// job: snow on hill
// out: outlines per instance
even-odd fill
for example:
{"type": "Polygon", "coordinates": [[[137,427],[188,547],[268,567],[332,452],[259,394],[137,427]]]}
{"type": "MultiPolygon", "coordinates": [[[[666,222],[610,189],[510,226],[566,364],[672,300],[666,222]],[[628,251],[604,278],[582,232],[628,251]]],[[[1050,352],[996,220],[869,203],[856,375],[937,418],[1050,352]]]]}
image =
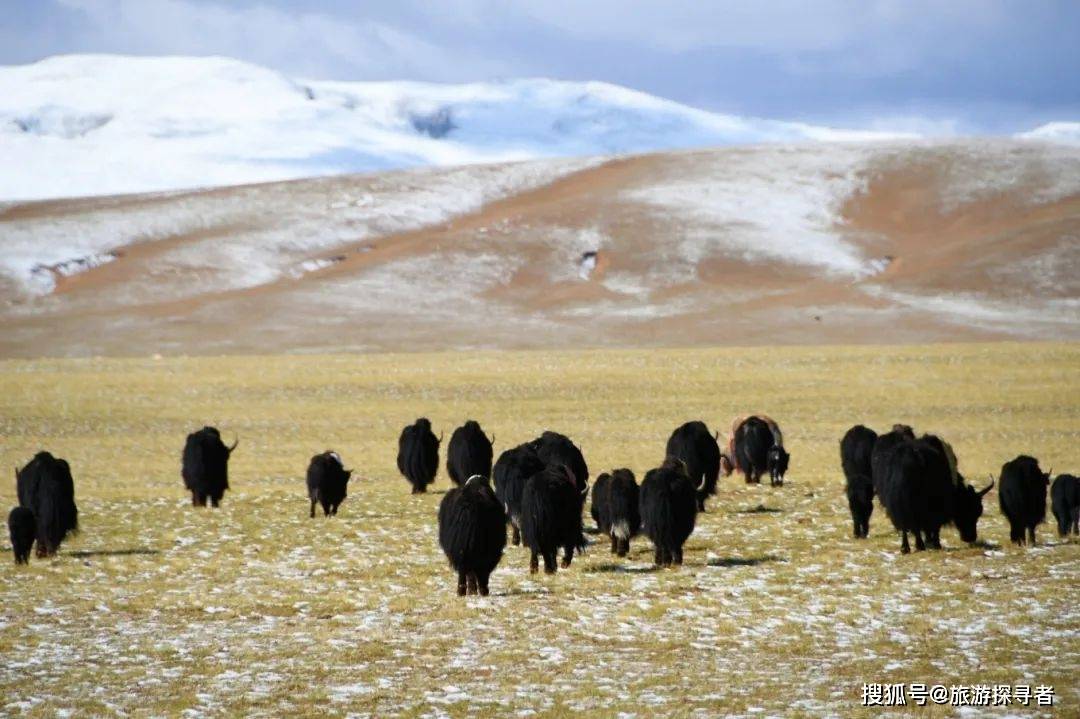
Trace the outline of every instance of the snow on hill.
{"type": "Polygon", "coordinates": [[[1020,133],[1018,137],[1025,139],[1042,140],[1065,144],[1080,145],[1080,122],[1051,122],[1024,133],[1020,133]]]}
{"type": "Polygon", "coordinates": [[[711,113],[610,84],[533,79],[453,85],[406,82],[301,82],[260,67],[227,58],[93,56],[56,56],[31,65],[0,67],[0,152],[6,160],[0,174],[0,200],[33,199],[180,189],[417,166],[470,164],[551,157],[590,156],[758,142],[878,139],[897,136],[711,113]]]}

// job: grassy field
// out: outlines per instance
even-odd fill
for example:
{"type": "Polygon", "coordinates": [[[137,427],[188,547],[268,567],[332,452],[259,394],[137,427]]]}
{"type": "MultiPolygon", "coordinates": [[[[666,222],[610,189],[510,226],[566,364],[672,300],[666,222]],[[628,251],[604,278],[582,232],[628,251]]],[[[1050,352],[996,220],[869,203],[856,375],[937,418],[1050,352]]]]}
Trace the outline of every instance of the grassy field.
{"type": "MultiPolygon", "coordinates": [[[[872,716],[860,703],[863,682],[1054,685],[1056,706],[971,709],[964,716],[1080,716],[1080,542],[1063,543],[1047,523],[1035,548],[1011,548],[995,491],[987,495],[978,546],[966,547],[950,527],[941,534],[947,549],[904,556],[880,506],[874,512],[869,540],[853,541],[838,458],[838,439],[856,421],[881,429],[901,420],[950,440],[965,474],[979,486],[1009,458],[1029,452],[1057,471],[1080,471],[1080,345],[959,345],[955,346],[244,357],[183,359],[9,361],[0,364],[0,465],[21,465],[43,447],[71,461],[83,531],[55,558],[16,569],[7,550],[0,568],[0,714],[252,715],[557,716],[872,716]],[[660,460],[669,431],[691,418],[725,429],[734,414],[765,411],[780,421],[793,459],[787,485],[777,490],[726,478],[688,543],[682,569],[653,571],[649,541],[636,538],[627,561],[614,559],[601,541],[557,577],[529,576],[525,551],[508,547],[488,598],[460,599],[436,540],[435,514],[447,481],[442,470],[433,493],[413,498],[395,469],[396,438],[402,426],[423,414],[447,434],[465,418],[477,418],[496,439],[496,453],[549,428],[566,432],[584,449],[592,474],[627,465],[640,477],[660,460]],[[219,511],[192,509],[180,481],[179,458],[185,434],[207,423],[241,439],[230,468],[233,488],[219,511]],[[308,520],[303,474],[310,456],[336,448],[356,473],[338,518],[308,520]]],[[[14,480],[2,483],[3,510],[15,504],[14,480]]],[[[950,716],[949,707],[927,707],[918,716],[950,716]]]]}

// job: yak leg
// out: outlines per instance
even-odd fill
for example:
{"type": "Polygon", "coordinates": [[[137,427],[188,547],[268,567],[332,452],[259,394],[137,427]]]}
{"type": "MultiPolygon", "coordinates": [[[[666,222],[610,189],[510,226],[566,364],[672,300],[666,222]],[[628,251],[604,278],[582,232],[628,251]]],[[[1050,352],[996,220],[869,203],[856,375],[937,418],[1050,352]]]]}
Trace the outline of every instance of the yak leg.
{"type": "Polygon", "coordinates": [[[620,539],[618,549],[617,556],[621,557],[625,557],[628,553],[629,549],[629,539],[620,539]]]}
{"type": "Polygon", "coordinates": [[[478,581],[475,572],[470,572],[466,574],[467,584],[467,594],[472,595],[476,595],[478,592],[478,581]]]}
{"type": "Polygon", "coordinates": [[[907,554],[911,552],[908,538],[908,534],[907,530],[902,530],[902,541],[901,550],[902,554],[907,554]]]}
{"type": "Polygon", "coordinates": [[[673,561],[675,565],[682,565],[683,561],[683,554],[682,549],[683,548],[679,547],[674,550],[673,555],[673,561]]]}
{"type": "Polygon", "coordinates": [[[544,553],[544,570],[546,574],[555,574],[557,570],[557,548],[544,553]]]}
{"type": "Polygon", "coordinates": [[[613,534],[611,537],[611,554],[619,554],[620,540],[613,534]]]}
{"type": "Polygon", "coordinates": [[[312,500],[311,502],[310,509],[309,518],[313,518],[315,517],[315,513],[316,501],[312,500]]]}
{"type": "Polygon", "coordinates": [[[518,527],[515,524],[511,523],[512,533],[512,544],[515,546],[519,546],[521,542],[520,531],[518,527]]]}
{"type": "Polygon", "coordinates": [[[466,575],[464,571],[459,570],[458,573],[457,592],[458,596],[466,596],[466,575]]]}
{"type": "Polygon", "coordinates": [[[926,547],[923,538],[921,530],[914,530],[914,534],[916,542],[916,551],[924,551],[926,547]]]}
{"type": "Polygon", "coordinates": [[[534,550],[531,551],[530,566],[530,573],[534,574],[537,573],[539,568],[538,563],[538,553],[534,550]]]}
{"type": "Polygon", "coordinates": [[[1020,546],[1024,545],[1024,529],[1014,522],[1010,521],[1010,538],[1013,544],[1020,546]]]}
{"type": "Polygon", "coordinates": [[[860,520],[856,518],[857,519],[853,519],[853,523],[854,527],[853,532],[854,538],[858,539],[862,537],[862,524],[860,520]]]}
{"type": "Polygon", "coordinates": [[[477,577],[479,596],[489,596],[489,573],[477,573],[477,577]]]}
{"type": "Polygon", "coordinates": [[[1034,526],[1027,527],[1028,541],[1031,546],[1035,546],[1036,544],[1035,534],[1035,530],[1034,526]]]}
{"type": "Polygon", "coordinates": [[[657,544],[654,551],[654,562],[657,567],[663,566],[663,553],[661,547],[657,544]]]}
{"type": "Polygon", "coordinates": [[[564,547],[564,554],[561,565],[564,569],[569,567],[571,564],[574,552],[574,547],[571,545],[564,547]]]}

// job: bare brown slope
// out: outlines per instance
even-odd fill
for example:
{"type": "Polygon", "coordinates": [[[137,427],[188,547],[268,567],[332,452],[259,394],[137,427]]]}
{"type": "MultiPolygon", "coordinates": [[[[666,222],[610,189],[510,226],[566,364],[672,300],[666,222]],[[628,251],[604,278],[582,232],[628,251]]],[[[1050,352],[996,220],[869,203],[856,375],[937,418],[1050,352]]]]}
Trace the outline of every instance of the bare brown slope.
{"type": "MultiPolygon", "coordinates": [[[[1080,296],[1076,283],[1080,193],[1049,193],[1063,185],[1059,175],[1045,177],[1049,151],[1010,144],[988,152],[1022,168],[1022,183],[998,181],[1006,169],[986,165],[987,150],[962,145],[837,149],[839,171],[865,179],[865,187],[840,204],[836,227],[824,228],[868,261],[894,258],[881,272],[854,275],[754,252],[756,239],[773,231],[711,205],[675,211],[641,199],[674,179],[709,186],[724,172],[774,173],[777,186],[823,181],[820,175],[789,177],[776,169],[777,156],[802,150],[767,148],[660,154],[614,160],[494,202],[446,222],[407,232],[373,234],[335,207],[398,179],[356,176],[156,196],[15,205],[0,215],[0,227],[57,219],[93,227],[124,219],[127,212],[176,217],[177,232],[132,240],[113,262],[61,279],[46,297],[29,297],[11,285],[0,322],[0,354],[7,356],[425,349],[487,347],[631,346],[1079,338],[1080,328],[1060,311],[1080,296]],[[250,252],[283,252],[280,266],[323,259],[328,265],[299,273],[280,272],[252,286],[229,286],[227,260],[201,260],[227,246],[250,252]],[[339,241],[305,254],[274,238],[311,231],[312,224],[333,226],[339,241]],[[969,167],[988,175],[976,191],[958,198],[956,170],[969,167]],[[588,250],[599,250],[597,267],[587,279],[579,277],[576,262],[588,250]]],[[[405,186],[423,190],[422,181],[409,177],[405,186]]]]}

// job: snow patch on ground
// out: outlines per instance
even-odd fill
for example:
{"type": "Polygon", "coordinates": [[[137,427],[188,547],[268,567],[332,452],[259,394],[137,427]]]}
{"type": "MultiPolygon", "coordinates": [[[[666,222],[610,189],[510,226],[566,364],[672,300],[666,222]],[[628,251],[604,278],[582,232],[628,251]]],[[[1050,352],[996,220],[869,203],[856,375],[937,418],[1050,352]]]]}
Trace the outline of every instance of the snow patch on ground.
{"type": "Polygon", "coordinates": [[[115,257],[115,250],[134,243],[156,242],[180,236],[190,238],[174,248],[165,248],[157,259],[157,276],[147,277],[135,287],[154,296],[170,291],[184,293],[247,288],[319,269],[311,254],[343,245],[437,224],[501,198],[549,184],[559,178],[601,163],[601,159],[576,159],[404,171],[350,182],[330,180],[306,190],[306,196],[297,198],[290,188],[275,184],[241,189],[231,201],[194,194],[157,205],[152,199],[130,206],[122,202],[113,209],[0,222],[0,272],[21,285],[29,294],[45,294],[54,287],[43,267],[70,267],[81,271],[94,266],[87,259],[115,257]],[[201,287],[171,284],[176,269],[199,275],[201,287]],[[232,227],[242,217],[250,217],[251,227],[232,227]]]}
{"type": "Polygon", "coordinates": [[[875,274],[880,267],[835,232],[839,219],[838,212],[844,201],[866,187],[865,169],[871,157],[871,151],[858,146],[838,145],[818,148],[808,146],[755,148],[754,152],[732,151],[719,161],[690,165],[685,176],[671,176],[626,193],[627,200],[640,202],[683,223],[686,228],[667,263],[674,281],[689,274],[705,256],[728,255],[751,261],[775,261],[817,268],[829,273],[859,279],[875,274]]]}

